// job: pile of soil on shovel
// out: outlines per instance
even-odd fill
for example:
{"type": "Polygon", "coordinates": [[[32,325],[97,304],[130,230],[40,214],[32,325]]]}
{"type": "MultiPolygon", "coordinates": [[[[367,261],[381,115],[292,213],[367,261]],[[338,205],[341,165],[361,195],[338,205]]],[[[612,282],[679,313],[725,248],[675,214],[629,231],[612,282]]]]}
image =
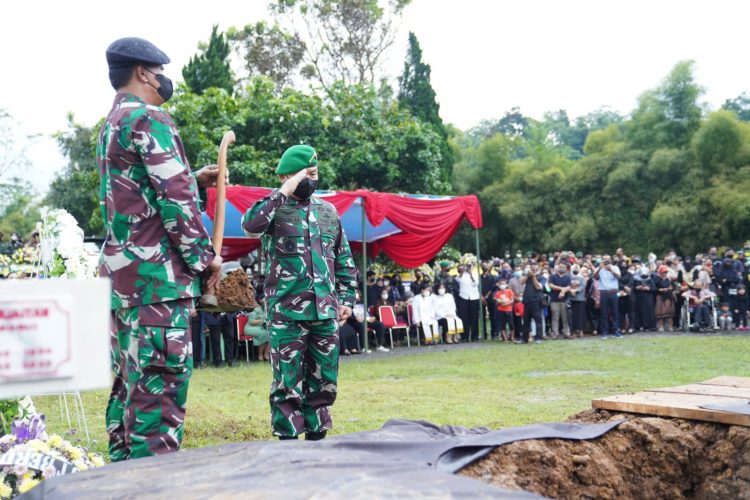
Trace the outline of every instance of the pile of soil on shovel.
{"type": "Polygon", "coordinates": [[[735,426],[679,419],[640,416],[597,410],[590,410],[570,417],[569,422],[601,423],[624,418],[629,420],[597,439],[588,441],[546,440],[519,441],[498,448],[482,459],[461,470],[459,474],[506,488],[530,491],[547,497],[564,499],[583,498],[610,499],[618,498],[659,499],[750,498],[750,427],[735,426]]]}
{"type": "Polygon", "coordinates": [[[251,284],[245,271],[240,268],[230,273],[221,280],[216,293],[217,300],[219,308],[225,309],[242,310],[251,311],[258,306],[255,300],[255,292],[251,284]]]}

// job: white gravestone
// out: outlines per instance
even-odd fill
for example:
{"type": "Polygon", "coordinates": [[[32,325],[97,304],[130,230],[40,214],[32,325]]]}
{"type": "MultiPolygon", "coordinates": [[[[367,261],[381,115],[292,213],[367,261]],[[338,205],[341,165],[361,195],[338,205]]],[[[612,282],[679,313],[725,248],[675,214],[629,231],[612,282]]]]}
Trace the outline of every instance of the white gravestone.
{"type": "Polygon", "coordinates": [[[45,279],[41,280],[0,280],[0,399],[19,397],[27,395],[107,388],[111,386],[109,325],[110,321],[110,282],[106,279],[74,280],[45,279]]]}

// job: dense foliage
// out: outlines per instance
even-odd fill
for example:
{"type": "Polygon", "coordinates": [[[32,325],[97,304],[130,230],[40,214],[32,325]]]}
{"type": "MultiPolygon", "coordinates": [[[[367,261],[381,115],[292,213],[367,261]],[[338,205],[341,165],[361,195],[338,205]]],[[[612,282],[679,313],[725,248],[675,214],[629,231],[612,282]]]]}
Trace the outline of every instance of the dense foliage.
{"type": "MultiPolygon", "coordinates": [[[[459,193],[476,193],[481,200],[486,227],[482,251],[499,255],[507,250],[538,251],[565,248],[607,252],[621,246],[631,251],[660,251],[672,248],[680,252],[697,252],[712,244],[742,245],[748,238],[750,220],[750,138],[750,126],[738,117],[746,97],[727,101],[725,109],[705,115],[699,102],[703,89],[694,81],[692,61],[679,62],[659,86],[644,93],[628,120],[602,109],[570,125],[564,112],[548,114],[539,122],[527,117],[515,116],[509,128],[507,118],[455,136],[454,142],[460,158],[455,167],[454,186],[459,193]]],[[[468,235],[463,236],[463,246],[469,245],[468,235]]]]}
{"type": "MultiPolygon", "coordinates": [[[[228,153],[233,184],[273,186],[279,182],[272,171],[282,152],[291,145],[308,142],[319,150],[322,188],[446,194],[476,194],[482,203],[485,225],[481,240],[483,255],[565,248],[598,252],[624,246],[628,252],[661,251],[671,248],[681,252],[695,252],[710,244],[739,245],[747,241],[750,223],[750,143],[750,98],[746,93],[726,100],[721,109],[710,113],[700,100],[704,89],[695,81],[692,61],[679,62],[658,86],[641,94],[635,109],[625,117],[605,107],[572,120],[564,109],[548,112],[539,121],[514,108],[498,119],[487,119],[466,132],[443,123],[427,65],[415,34],[411,34],[397,93],[377,72],[377,59],[393,42],[393,23],[408,1],[344,0],[272,1],[273,20],[219,33],[216,28],[183,71],[186,81],[168,104],[185,144],[188,159],[194,168],[214,162],[223,132],[233,129],[238,140],[228,153]],[[243,68],[235,77],[229,69],[230,48],[241,56],[243,68]],[[338,25],[352,30],[353,42],[332,39],[338,25]],[[296,21],[321,24],[321,31],[314,36],[296,21]],[[313,59],[315,43],[328,43],[324,58],[313,59]]],[[[89,235],[102,232],[98,208],[98,180],[92,152],[97,128],[76,124],[71,116],[68,130],[56,136],[70,163],[52,184],[46,203],[69,210],[89,235]]],[[[35,213],[27,190],[7,185],[5,216],[20,220],[35,213]]],[[[474,237],[465,227],[451,243],[463,251],[474,250],[474,237]]]]}

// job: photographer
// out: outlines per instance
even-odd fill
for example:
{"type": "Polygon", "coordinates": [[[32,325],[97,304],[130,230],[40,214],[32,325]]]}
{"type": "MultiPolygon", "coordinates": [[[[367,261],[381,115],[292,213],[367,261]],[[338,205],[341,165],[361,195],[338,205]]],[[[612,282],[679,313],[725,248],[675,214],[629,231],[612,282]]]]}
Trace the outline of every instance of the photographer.
{"type": "Polygon", "coordinates": [[[523,344],[528,344],[530,335],[532,318],[534,320],[536,327],[535,343],[541,343],[543,329],[542,326],[542,285],[531,267],[527,267],[521,279],[524,288],[522,302],[524,307],[523,326],[523,338],[516,340],[516,343],[523,344]]]}
{"type": "Polygon", "coordinates": [[[618,267],[612,265],[612,261],[609,255],[604,255],[600,264],[594,273],[593,279],[598,281],[598,287],[600,295],[600,324],[599,331],[602,339],[606,339],[611,332],[617,338],[622,338],[619,327],[619,321],[618,298],[620,271],[618,267]]]}

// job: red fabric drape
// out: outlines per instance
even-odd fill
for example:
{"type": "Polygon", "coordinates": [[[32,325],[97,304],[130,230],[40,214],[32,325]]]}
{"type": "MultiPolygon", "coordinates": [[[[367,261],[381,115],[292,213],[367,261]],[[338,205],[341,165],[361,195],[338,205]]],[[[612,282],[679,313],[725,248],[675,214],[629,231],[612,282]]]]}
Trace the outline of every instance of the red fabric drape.
{"type": "MultiPolygon", "coordinates": [[[[368,244],[368,255],[377,255],[381,250],[403,267],[416,267],[432,259],[455,233],[464,217],[475,228],[481,228],[483,224],[479,202],[475,195],[450,198],[418,198],[393,194],[358,190],[349,192],[340,191],[321,197],[334,205],[340,215],[347,211],[358,197],[364,198],[366,216],[372,225],[379,226],[386,218],[403,231],[368,244]]],[[[256,201],[270,192],[269,188],[235,186],[227,186],[227,200],[243,214],[256,201]]],[[[241,256],[259,245],[257,240],[237,238],[225,238],[225,258],[241,256]]],[[[215,189],[208,189],[207,213],[213,220],[215,204],[215,189]]],[[[351,242],[352,249],[361,252],[361,242],[351,242]]]]}
{"type": "MultiPolygon", "coordinates": [[[[232,204],[239,212],[243,213],[249,208],[258,200],[270,193],[272,189],[260,187],[235,186],[227,186],[226,197],[228,202],[232,204]]],[[[358,197],[356,192],[337,191],[329,195],[322,196],[322,198],[334,205],[338,213],[342,214],[351,207],[358,197]]],[[[214,188],[208,188],[207,195],[206,212],[213,221],[215,216],[216,192],[214,188]]]]}
{"type": "Polygon", "coordinates": [[[358,192],[366,201],[366,211],[376,211],[371,216],[368,212],[368,219],[382,221],[385,217],[404,232],[380,240],[382,250],[392,259],[404,267],[416,267],[432,259],[455,233],[465,216],[473,227],[478,228],[482,225],[481,214],[478,201],[474,195],[470,196],[442,199],[433,199],[415,198],[391,194],[358,192]]]}

